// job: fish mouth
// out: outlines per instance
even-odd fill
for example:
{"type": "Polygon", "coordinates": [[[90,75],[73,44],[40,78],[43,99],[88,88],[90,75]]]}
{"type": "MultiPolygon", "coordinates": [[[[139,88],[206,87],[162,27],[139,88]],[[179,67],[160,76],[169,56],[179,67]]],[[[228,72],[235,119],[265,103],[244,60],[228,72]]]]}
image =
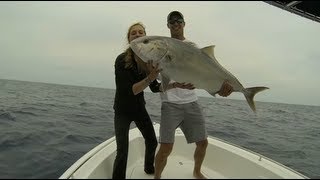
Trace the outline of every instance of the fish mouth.
{"type": "Polygon", "coordinates": [[[138,44],[134,42],[131,42],[129,46],[133,52],[137,55],[141,54],[142,47],[136,45],[138,44]]]}
{"type": "MultiPolygon", "coordinates": [[[[157,61],[158,62],[162,61],[162,59],[164,59],[169,52],[168,45],[168,43],[164,41],[163,43],[158,43],[153,47],[149,50],[149,52],[150,54],[153,50],[156,51],[158,50],[161,51],[161,49],[163,49],[163,52],[165,53],[160,54],[159,59],[155,61],[157,61]],[[160,47],[165,47],[163,48],[160,47]]],[[[146,55],[144,58],[142,54],[143,46],[139,46],[137,42],[133,41],[132,41],[129,46],[130,46],[130,47],[134,53],[138,55],[141,59],[149,60],[149,59],[146,55]]],[[[156,60],[152,60],[154,61],[156,60]]]]}

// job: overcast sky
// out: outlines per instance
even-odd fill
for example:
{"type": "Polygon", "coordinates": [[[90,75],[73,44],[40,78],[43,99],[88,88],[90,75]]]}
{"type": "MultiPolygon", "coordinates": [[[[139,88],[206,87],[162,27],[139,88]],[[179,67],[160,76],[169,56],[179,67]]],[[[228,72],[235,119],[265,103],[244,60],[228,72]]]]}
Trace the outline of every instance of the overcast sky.
{"type": "MultiPolygon", "coordinates": [[[[261,1],[245,2],[172,2],[168,1],[160,2],[110,2],[106,1],[90,2],[44,2],[38,1],[22,2],[0,2],[0,79],[11,79],[51,83],[109,88],[115,89],[114,74],[114,62],[117,56],[127,48],[126,35],[128,27],[135,22],[141,22],[145,24],[148,35],[156,35],[169,36],[169,30],[166,25],[166,18],[168,13],[173,10],[178,10],[184,14],[186,23],[185,32],[186,38],[196,43],[200,47],[215,45],[215,55],[218,61],[227,69],[236,76],[245,87],[258,86],[266,86],[271,89],[259,93],[255,98],[256,101],[275,102],[293,104],[320,105],[320,50],[320,23],[299,16],[275,7],[261,1]]],[[[239,93],[234,93],[227,98],[244,100],[244,96],[239,93]]],[[[198,90],[198,94],[202,96],[211,96],[202,90],[198,90]]]]}

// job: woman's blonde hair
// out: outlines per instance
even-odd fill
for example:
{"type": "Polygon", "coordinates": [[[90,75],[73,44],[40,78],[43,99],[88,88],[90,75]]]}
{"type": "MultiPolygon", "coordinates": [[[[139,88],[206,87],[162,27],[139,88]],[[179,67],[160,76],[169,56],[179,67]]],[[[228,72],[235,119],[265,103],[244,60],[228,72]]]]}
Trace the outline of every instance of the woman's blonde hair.
{"type": "MultiPolygon", "coordinates": [[[[125,54],[126,52],[125,61],[125,68],[131,68],[133,65],[133,55],[134,57],[132,49],[130,47],[126,49],[125,54]]],[[[137,25],[141,25],[139,26],[143,27],[143,28],[146,33],[145,28],[146,27],[142,24],[144,23],[138,22],[133,24],[128,28],[127,37],[127,41],[129,45],[129,42],[130,32],[133,27],[137,25]]]]}

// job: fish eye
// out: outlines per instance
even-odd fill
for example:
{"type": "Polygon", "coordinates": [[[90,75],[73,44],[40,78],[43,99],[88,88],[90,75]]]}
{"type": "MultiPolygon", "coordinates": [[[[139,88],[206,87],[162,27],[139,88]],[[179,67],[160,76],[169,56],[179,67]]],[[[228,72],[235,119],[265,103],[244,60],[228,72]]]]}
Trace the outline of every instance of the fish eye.
{"type": "Polygon", "coordinates": [[[142,42],[145,44],[149,43],[149,39],[148,41],[147,39],[142,42]]]}

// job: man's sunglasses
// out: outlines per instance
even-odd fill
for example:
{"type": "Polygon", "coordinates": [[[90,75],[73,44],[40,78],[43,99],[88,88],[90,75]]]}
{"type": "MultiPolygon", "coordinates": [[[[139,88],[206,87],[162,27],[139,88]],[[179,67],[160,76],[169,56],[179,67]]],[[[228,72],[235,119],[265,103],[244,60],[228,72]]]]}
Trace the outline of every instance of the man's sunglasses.
{"type": "Polygon", "coordinates": [[[177,19],[175,20],[171,20],[168,22],[172,25],[176,22],[179,24],[183,23],[185,21],[182,19],[177,19]]]}

